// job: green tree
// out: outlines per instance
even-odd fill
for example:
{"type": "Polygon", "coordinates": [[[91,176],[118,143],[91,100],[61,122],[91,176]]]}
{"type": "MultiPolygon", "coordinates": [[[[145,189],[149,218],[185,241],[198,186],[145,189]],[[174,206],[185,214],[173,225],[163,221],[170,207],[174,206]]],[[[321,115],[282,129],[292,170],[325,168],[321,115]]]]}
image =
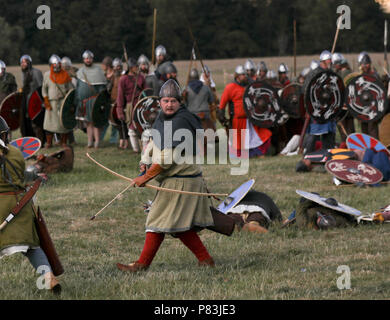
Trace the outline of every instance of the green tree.
{"type": "Polygon", "coordinates": [[[7,64],[14,64],[18,63],[18,59],[20,50],[20,45],[23,41],[24,37],[24,32],[22,28],[18,26],[11,26],[7,23],[3,17],[0,17],[0,28],[1,32],[0,51],[0,59],[4,61],[7,64]]]}

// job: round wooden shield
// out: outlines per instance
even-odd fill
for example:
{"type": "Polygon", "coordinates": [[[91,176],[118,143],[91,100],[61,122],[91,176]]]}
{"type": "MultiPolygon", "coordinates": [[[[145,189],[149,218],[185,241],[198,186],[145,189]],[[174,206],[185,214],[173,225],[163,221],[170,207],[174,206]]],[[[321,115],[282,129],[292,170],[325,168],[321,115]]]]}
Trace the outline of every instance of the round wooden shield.
{"type": "Polygon", "coordinates": [[[62,126],[67,129],[72,130],[76,127],[77,123],[76,116],[76,105],[74,99],[75,101],[75,89],[71,89],[66,95],[61,106],[60,111],[60,121],[62,126]]]}
{"type": "Polygon", "coordinates": [[[355,133],[348,136],[346,141],[348,148],[354,150],[354,149],[358,150],[373,149],[378,152],[383,150],[387,152],[390,157],[390,150],[387,149],[381,142],[374,138],[366,134],[360,133],[355,133]]]}
{"type": "Polygon", "coordinates": [[[104,126],[107,123],[109,116],[111,108],[111,101],[110,96],[107,90],[102,90],[98,95],[93,105],[92,114],[92,121],[95,127],[100,128],[104,126]]]}
{"type": "Polygon", "coordinates": [[[381,81],[374,76],[369,74],[361,74],[350,81],[347,87],[347,92],[346,103],[351,114],[360,121],[365,122],[377,121],[381,119],[386,112],[388,103],[386,97],[386,91],[381,81]]]}
{"type": "Polygon", "coordinates": [[[338,179],[342,181],[355,184],[356,183],[363,183],[369,185],[378,183],[382,181],[383,177],[381,171],[370,165],[356,160],[330,160],[324,165],[327,171],[338,179]]]}
{"type": "Polygon", "coordinates": [[[319,68],[313,71],[313,75],[310,79],[305,89],[304,95],[305,107],[308,113],[313,119],[319,123],[323,123],[334,120],[337,118],[340,111],[344,104],[345,94],[345,87],[342,78],[332,71],[319,68]]]}
{"type": "Polygon", "coordinates": [[[31,157],[39,151],[41,147],[41,142],[38,138],[32,137],[22,137],[24,138],[19,138],[14,140],[10,142],[11,145],[17,148],[22,152],[24,159],[27,159],[31,157]]]}
{"type": "Polygon", "coordinates": [[[282,91],[280,96],[281,100],[281,104],[282,108],[291,118],[296,119],[303,118],[305,114],[304,101],[304,97],[302,87],[301,85],[294,83],[287,85],[282,91]]]}
{"type": "Polygon", "coordinates": [[[157,116],[161,109],[159,99],[159,97],[155,96],[149,96],[143,98],[139,100],[133,111],[132,118],[137,129],[140,134],[145,130],[151,128],[157,116]]]}
{"type": "Polygon", "coordinates": [[[27,109],[29,117],[31,120],[35,120],[45,109],[44,108],[43,98],[41,92],[41,87],[40,87],[32,93],[29,99],[27,109]]]}
{"type": "Polygon", "coordinates": [[[0,106],[0,115],[4,118],[8,125],[11,131],[17,130],[20,126],[20,122],[21,112],[22,108],[23,94],[19,92],[14,92],[9,95],[5,97],[0,106]]]}
{"type": "Polygon", "coordinates": [[[387,114],[387,115],[383,117],[379,126],[379,138],[382,143],[388,148],[390,147],[390,114],[387,114]]]}
{"type": "Polygon", "coordinates": [[[249,191],[252,187],[254,185],[255,181],[256,180],[252,179],[243,184],[238,188],[232,192],[229,196],[225,198],[223,202],[222,202],[217,206],[217,210],[225,214],[227,214],[229,210],[236,206],[245,196],[249,191]]]}
{"type": "Polygon", "coordinates": [[[246,89],[244,93],[243,101],[244,109],[251,123],[259,127],[265,128],[269,128],[275,125],[281,116],[281,110],[282,110],[279,96],[277,90],[266,82],[264,81],[256,81],[249,85],[246,89]]]}
{"type": "Polygon", "coordinates": [[[348,214],[352,216],[359,216],[361,215],[361,211],[343,204],[337,202],[335,199],[331,198],[325,198],[320,196],[320,195],[300,190],[296,190],[296,193],[302,197],[309,200],[319,204],[322,206],[344,213],[348,214]],[[328,201],[330,200],[335,200],[333,201],[328,201]]]}

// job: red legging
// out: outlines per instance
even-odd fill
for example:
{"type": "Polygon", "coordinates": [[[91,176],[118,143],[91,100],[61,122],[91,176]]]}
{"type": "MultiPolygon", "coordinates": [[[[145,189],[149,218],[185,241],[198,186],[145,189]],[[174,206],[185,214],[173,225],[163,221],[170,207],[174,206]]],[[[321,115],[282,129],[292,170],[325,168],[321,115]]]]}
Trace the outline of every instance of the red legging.
{"type": "MultiPolygon", "coordinates": [[[[164,233],[147,232],[146,235],[144,247],[138,262],[146,265],[150,265],[160,246],[164,239],[165,235],[164,233]]],[[[195,231],[191,230],[177,234],[178,238],[192,251],[199,261],[203,261],[211,258],[207,250],[203,244],[201,240],[195,231]]]]}

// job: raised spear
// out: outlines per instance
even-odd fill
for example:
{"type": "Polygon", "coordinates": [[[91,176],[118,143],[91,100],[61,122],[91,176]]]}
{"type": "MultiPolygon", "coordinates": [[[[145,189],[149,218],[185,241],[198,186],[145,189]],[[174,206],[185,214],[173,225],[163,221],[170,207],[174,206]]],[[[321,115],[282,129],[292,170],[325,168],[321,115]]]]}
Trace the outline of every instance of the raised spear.
{"type": "Polygon", "coordinates": [[[157,14],[157,10],[158,9],[154,8],[153,32],[152,47],[152,65],[156,64],[155,63],[155,49],[156,31],[157,14]]]}
{"type": "Polygon", "coordinates": [[[296,78],[297,61],[296,52],[297,45],[296,47],[297,39],[296,24],[296,20],[294,19],[293,27],[294,35],[294,78],[296,78]]]}
{"type": "Polygon", "coordinates": [[[387,47],[388,29],[388,25],[387,20],[385,20],[384,33],[384,73],[385,71],[386,75],[389,75],[388,70],[387,52],[387,47]]]}

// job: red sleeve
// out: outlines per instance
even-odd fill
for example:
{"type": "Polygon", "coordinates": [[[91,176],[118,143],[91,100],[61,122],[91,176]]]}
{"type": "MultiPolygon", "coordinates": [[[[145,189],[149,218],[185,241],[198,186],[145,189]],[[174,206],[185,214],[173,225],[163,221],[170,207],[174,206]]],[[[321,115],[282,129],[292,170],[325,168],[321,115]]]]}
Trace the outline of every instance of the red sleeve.
{"type": "Polygon", "coordinates": [[[226,86],[223,93],[222,94],[220,101],[219,109],[223,110],[224,108],[225,110],[226,105],[231,99],[231,88],[230,84],[226,86]]]}

